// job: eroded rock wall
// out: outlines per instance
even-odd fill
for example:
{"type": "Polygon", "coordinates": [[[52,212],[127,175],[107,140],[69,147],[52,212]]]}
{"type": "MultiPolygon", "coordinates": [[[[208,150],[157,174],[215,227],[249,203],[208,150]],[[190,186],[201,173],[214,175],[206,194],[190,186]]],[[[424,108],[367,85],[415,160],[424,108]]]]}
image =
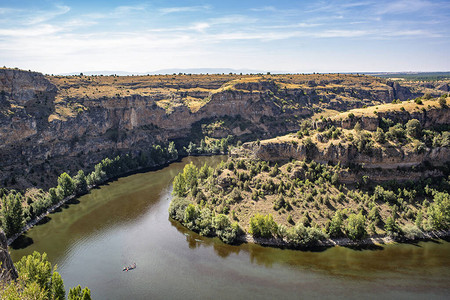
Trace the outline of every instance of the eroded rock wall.
{"type": "MultiPolygon", "coordinates": [[[[23,188],[31,186],[44,187],[55,186],[57,174],[67,171],[72,174],[79,169],[86,169],[103,158],[125,152],[138,153],[156,143],[176,139],[189,138],[194,124],[223,117],[239,118],[240,121],[228,128],[216,130],[215,136],[236,135],[252,135],[257,138],[264,138],[298,130],[302,118],[312,115],[319,107],[341,109],[361,107],[363,103],[373,101],[390,102],[402,92],[405,97],[415,93],[401,86],[387,84],[382,80],[369,77],[344,76],[332,75],[330,80],[319,80],[317,74],[292,77],[296,84],[287,83],[289,76],[255,80],[241,83],[239,76],[231,77],[232,83],[229,89],[219,87],[229,84],[224,75],[216,80],[195,81],[190,76],[155,79],[142,77],[132,78],[120,86],[115,85],[113,77],[103,81],[94,78],[46,77],[40,73],[6,69],[0,69],[0,186],[23,188]],[[202,102],[196,111],[185,104],[187,100],[202,102]],[[166,99],[174,106],[169,111],[160,104],[166,99]],[[96,94],[96,90],[104,91],[96,94]]],[[[341,157],[340,149],[333,149],[329,155],[341,157]]]]}

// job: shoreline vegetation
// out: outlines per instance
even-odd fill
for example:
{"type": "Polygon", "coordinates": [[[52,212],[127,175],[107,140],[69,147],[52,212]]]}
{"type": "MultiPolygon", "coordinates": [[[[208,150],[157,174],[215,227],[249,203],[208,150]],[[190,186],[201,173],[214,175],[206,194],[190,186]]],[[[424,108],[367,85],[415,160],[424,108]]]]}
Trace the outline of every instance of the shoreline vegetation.
{"type": "MultiPolygon", "coordinates": [[[[353,240],[347,237],[337,238],[329,238],[317,241],[317,243],[311,245],[303,246],[303,249],[314,248],[325,248],[337,246],[349,247],[368,246],[374,246],[398,243],[407,243],[424,240],[442,239],[450,236],[450,229],[448,230],[441,230],[425,232],[421,232],[420,236],[408,238],[404,236],[400,237],[396,237],[385,235],[370,236],[360,240],[353,240]]],[[[284,239],[274,237],[270,238],[256,238],[249,234],[244,234],[246,235],[239,236],[237,240],[238,243],[251,243],[258,244],[262,246],[267,246],[279,248],[298,248],[293,245],[284,239]]]]}
{"type": "MultiPolygon", "coordinates": [[[[272,214],[262,215],[257,212],[251,216],[248,227],[238,221],[245,218],[237,213],[238,209],[236,205],[242,203],[244,195],[237,196],[237,192],[226,200],[230,205],[230,198],[234,197],[236,202],[230,206],[219,206],[206,202],[203,188],[208,185],[206,176],[213,176],[219,172],[205,165],[199,170],[192,164],[187,164],[181,174],[175,176],[173,197],[169,207],[169,216],[185,227],[203,236],[210,237],[216,236],[224,242],[230,244],[253,243],[261,245],[280,248],[303,249],[339,246],[359,247],[398,243],[407,243],[422,240],[430,240],[450,237],[450,198],[448,192],[448,181],[442,178],[440,184],[444,183],[443,191],[438,191],[432,181],[411,183],[418,186],[416,194],[429,194],[432,198],[427,199],[422,196],[423,202],[416,201],[418,208],[416,214],[411,217],[409,222],[399,217],[412,214],[400,212],[396,204],[391,206],[388,201],[394,201],[395,194],[379,185],[371,187],[372,196],[358,195],[346,187],[339,186],[340,190],[347,189],[345,195],[340,191],[336,198],[357,196],[375,202],[380,198],[379,202],[387,201],[388,208],[382,208],[383,204],[374,205],[370,211],[366,210],[365,214],[346,208],[342,210],[337,209],[331,219],[322,224],[310,217],[312,211],[307,211],[301,219],[296,222],[292,221],[292,209],[298,205],[289,200],[284,200],[280,205],[280,198],[274,201],[270,201],[271,209],[277,211],[281,209],[291,212],[287,216],[287,220],[291,227],[275,222],[272,214]],[[198,186],[193,179],[189,182],[189,176],[197,177],[198,186]],[[185,185],[185,190],[179,193],[180,185],[185,185]],[[419,190],[423,184],[428,191],[419,190]]],[[[229,165],[234,159],[230,157],[228,162],[219,164],[218,168],[229,165]]],[[[258,201],[267,201],[263,195],[258,201]]],[[[217,195],[222,194],[216,190],[217,195]]]]}
{"type": "Polygon", "coordinates": [[[111,159],[107,158],[98,163],[93,171],[87,175],[81,170],[72,178],[66,173],[61,174],[58,179],[58,186],[54,188],[50,188],[48,192],[39,191],[38,198],[28,202],[25,208],[20,207],[24,201],[24,196],[20,193],[14,190],[2,190],[2,226],[7,237],[7,243],[9,247],[17,238],[39,223],[47,216],[74,198],[81,196],[89,192],[90,190],[117,178],[142,171],[155,169],[175,161],[179,159],[178,152],[173,143],[171,143],[166,147],[158,145],[153,145],[149,153],[133,158],[128,154],[111,159]]]}

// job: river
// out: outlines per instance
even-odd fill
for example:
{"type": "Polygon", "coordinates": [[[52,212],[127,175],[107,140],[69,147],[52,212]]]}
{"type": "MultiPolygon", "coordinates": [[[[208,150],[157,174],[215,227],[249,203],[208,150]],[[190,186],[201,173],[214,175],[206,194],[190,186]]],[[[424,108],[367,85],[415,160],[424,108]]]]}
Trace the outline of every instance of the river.
{"type": "Polygon", "coordinates": [[[33,251],[46,252],[51,262],[58,265],[58,270],[63,277],[66,289],[78,284],[90,287],[93,299],[235,299],[339,298],[366,299],[392,298],[401,299],[448,298],[450,294],[450,242],[441,240],[406,244],[387,245],[363,250],[337,247],[324,250],[300,251],[277,249],[248,244],[233,246],[224,244],[217,239],[205,238],[187,230],[175,222],[169,220],[167,211],[169,206],[172,178],[190,161],[199,166],[206,162],[215,166],[224,156],[209,157],[189,157],[160,170],[123,177],[94,190],[49,216],[49,221],[31,229],[21,241],[10,248],[14,262],[33,251]],[[135,262],[138,268],[124,273],[121,268],[135,262]]]}

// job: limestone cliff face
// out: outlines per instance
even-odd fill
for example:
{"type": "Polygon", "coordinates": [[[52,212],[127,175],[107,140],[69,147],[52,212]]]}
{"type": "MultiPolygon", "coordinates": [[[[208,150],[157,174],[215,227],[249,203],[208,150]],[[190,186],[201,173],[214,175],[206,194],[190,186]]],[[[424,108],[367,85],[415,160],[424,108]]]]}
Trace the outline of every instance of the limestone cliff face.
{"type": "Polygon", "coordinates": [[[15,279],[19,276],[18,275],[11,258],[7,249],[7,240],[5,235],[3,231],[0,230],[0,271],[1,269],[0,277],[0,281],[3,282],[7,282],[15,279]]]}
{"type": "Polygon", "coordinates": [[[2,113],[0,116],[0,144],[4,145],[16,142],[30,137],[34,135],[45,126],[48,116],[54,109],[53,103],[57,90],[55,86],[53,85],[40,73],[6,69],[0,71],[0,109],[2,113]]]}
{"type": "Polygon", "coordinates": [[[277,161],[294,159],[299,160],[312,159],[318,162],[325,163],[331,162],[335,164],[339,162],[343,165],[358,164],[367,169],[381,168],[382,169],[395,169],[403,167],[410,167],[419,165],[425,162],[435,166],[443,165],[450,160],[450,147],[439,147],[431,149],[427,149],[420,153],[415,152],[411,149],[404,147],[398,148],[392,147],[378,148],[374,149],[371,155],[360,153],[357,148],[351,145],[337,145],[331,144],[321,149],[315,149],[309,152],[305,146],[287,141],[281,141],[279,142],[270,142],[258,144],[254,143],[247,143],[243,145],[244,151],[258,159],[270,161],[277,161]]]}
{"type": "MultiPolygon", "coordinates": [[[[410,96],[415,93],[396,84],[387,84],[382,80],[369,77],[346,76],[290,75],[267,78],[234,76],[198,77],[181,76],[105,78],[97,77],[46,77],[39,73],[18,70],[0,69],[0,185],[11,187],[27,187],[31,185],[46,187],[55,185],[55,176],[64,171],[74,172],[79,169],[85,169],[105,157],[125,152],[138,153],[149,148],[154,143],[189,137],[195,124],[212,122],[223,117],[236,118],[239,122],[231,122],[228,128],[213,131],[213,136],[221,137],[230,134],[237,135],[250,135],[254,138],[263,138],[298,130],[300,121],[317,110],[318,106],[340,110],[359,107],[372,101],[389,102],[398,97],[410,96]]],[[[342,150],[332,150],[337,153],[342,150]]]]}
{"type": "Polygon", "coordinates": [[[317,120],[314,125],[316,129],[324,129],[327,125],[332,125],[346,129],[353,129],[358,121],[363,129],[371,131],[375,131],[379,126],[381,118],[389,119],[396,123],[406,124],[407,120],[415,119],[419,120],[423,128],[431,128],[449,124],[450,116],[450,107],[442,108],[434,106],[429,108],[417,109],[413,111],[401,110],[395,110],[381,111],[376,114],[370,113],[372,114],[367,113],[350,118],[347,114],[339,114],[327,120],[317,120]]]}

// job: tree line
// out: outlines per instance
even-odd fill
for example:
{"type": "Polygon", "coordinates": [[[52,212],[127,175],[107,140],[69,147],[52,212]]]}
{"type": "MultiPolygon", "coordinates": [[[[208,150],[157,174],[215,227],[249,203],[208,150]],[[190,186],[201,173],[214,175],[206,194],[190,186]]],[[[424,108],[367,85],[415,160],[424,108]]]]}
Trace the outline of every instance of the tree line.
{"type": "Polygon", "coordinates": [[[64,199],[71,196],[78,196],[87,193],[91,187],[102,183],[109,179],[134,170],[165,163],[166,162],[178,158],[178,152],[173,142],[170,142],[167,146],[153,145],[148,152],[142,152],[136,156],[128,154],[117,156],[111,159],[107,158],[96,164],[93,171],[86,175],[83,170],[79,170],[77,174],[72,177],[65,172],[58,177],[57,186],[49,189],[47,193],[41,191],[37,195],[35,199],[25,199],[24,195],[14,190],[0,189],[1,204],[0,217],[0,224],[8,238],[21,231],[25,223],[29,222],[48,210],[52,206],[58,203],[64,199]],[[24,207],[23,203],[28,203],[24,207]]]}

